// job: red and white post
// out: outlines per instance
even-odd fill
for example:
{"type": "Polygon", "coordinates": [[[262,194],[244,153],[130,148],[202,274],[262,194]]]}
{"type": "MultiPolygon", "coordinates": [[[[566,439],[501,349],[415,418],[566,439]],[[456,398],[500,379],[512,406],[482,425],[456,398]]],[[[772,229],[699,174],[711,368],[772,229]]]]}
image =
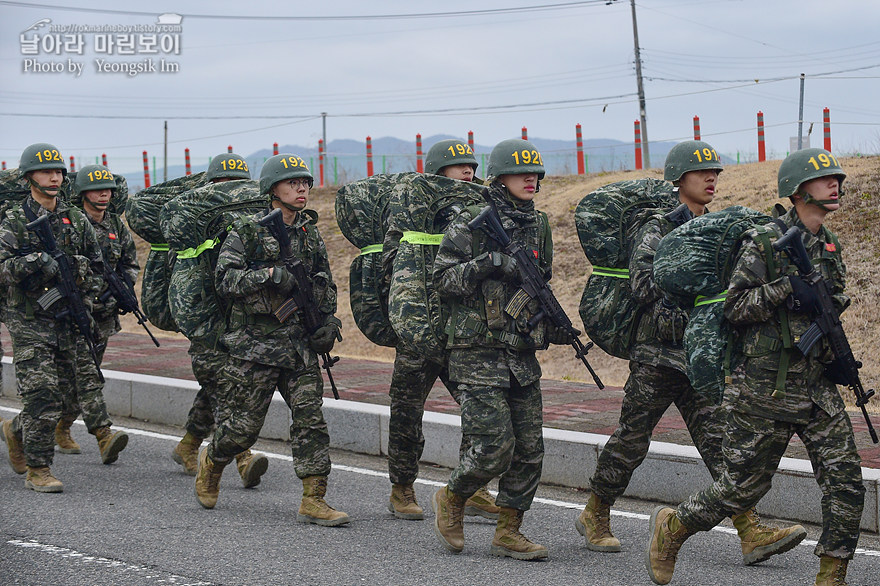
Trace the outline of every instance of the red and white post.
{"type": "Polygon", "coordinates": [[[762,111],[758,111],[757,116],[757,125],[758,147],[758,161],[763,163],[766,159],[765,141],[764,122],[764,116],[762,111]]]}
{"type": "Polygon", "coordinates": [[[324,149],[324,143],[323,139],[319,139],[318,143],[319,157],[319,187],[324,187],[324,156],[325,158],[324,149]]]}
{"type": "Polygon", "coordinates": [[[374,175],[374,171],[373,158],[371,137],[367,135],[366,140],[366,147],[367,169],[367,176],[370,177],[374,175]]]}
{"type": "Polygon", "coordinates": [[[830,111],[828,107],[823,108],[823,127],[824,149],[831,152],[831,139],[830,116],[830,111]]]}
{"type": "Polygon", "coordinates": [[[191,168],[190,148],[185,148],[185,175],[188,176],[192,175],[191,168]]]}
{"type": "Polygon", "coordinates": [[[576,138],[577,160],[577,167],[579,176],[585,174],[585,166],[583,150],[582,127],[579,122],[576,126],[576,138]]]}
{"type": "Polygon", "coordinates": [[[700,121],[699,116],[695,115],[693,118],[693,126],[694,140],[699,141],[701,140],[700,121]]]}
{"type": "Polygon", "coordinates": [[[424,163],[422,147],[422,137],[420,133],[417,133],[416,138],[416,171],[419,173],[424,173],[424,163]]]}
{"type": "Polygon", "coordinates": [[[528,140],[528,136],[527,127],[523,126],[522,128],[521,135],[522,140],[528,140]]]}
{"type": "Polygon", "coordinates": [[[144,182],[144,187],[147,188],[151,186],[149,169],[148,154],[146,150],[143,153],[143,160],[144,182]]]}
{"type": "Polygon", "coordinates": [[[635,119],[634,126],[634,137],[635,159],[635,169],[640,171],[643,167],[642,161],[641,134],[640,121],[635,119]]]}

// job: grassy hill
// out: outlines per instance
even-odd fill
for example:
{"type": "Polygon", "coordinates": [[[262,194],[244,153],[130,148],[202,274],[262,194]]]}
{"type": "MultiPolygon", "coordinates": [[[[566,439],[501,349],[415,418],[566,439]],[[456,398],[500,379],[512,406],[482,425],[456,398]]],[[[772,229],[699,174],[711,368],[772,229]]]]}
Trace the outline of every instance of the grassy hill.
{"type": "MultiPolygon", "coordinates": [[[[862,380],[871,389],[880,376],[880,315],[880,201],[880,157],[846,158],[840,161],[848,174],[842,209],[831,215],[828,225],[840,238],[848,271],[847,291],[854,301],[842,318],[856,358],[863,361],[862,380]]],[[[621,180],[648,177],[662,178],[662,170],[655,169],[647,171],[627,171],[579,176],[548,177],[542,183],[542,189],[536,200],[537,206],[548,214],[553,231],[555,252],[553,288],[560,302],[577,326],[580,322],[577,309],[581,294],[591,270],[579,244],[574,223],[574,209],[582,197],[600,186],[621,180]]],[[[342,235],[335,221],[334,206],[335,188],[312,190],[310,206],[320,214],[319,227],[326,243],[334,276],[339,288],[339,317],[343,320],[345,340],[336,346],[339,355],[391,361],[394,355],[393,349],[375,346],[362,335],[354,324],[349,305],[348,275],[350,262],[358,252],[342,235]]],[[[712,210],[719,210],[731,205],[742,205],[769,213],[776,200],[776,179],[779,161],[727,166],[721,176],[712,210]]],[[[556,346],[540,354],[544,375],[551,378],[591,382],[589,375],[568,347],[556,346]]],[[[628,372],[627,362],[607,355],[595,348],[588,357],[605,384],[623,386],[628,372]]],[[[139,329],[136,323],[125,326],[129,332],[139,329]]],[[[880,399],[872,400],[875,410],[880,410],[880,399]]],[[[147,253],[144,248],[141,252],[142,265],[147,253]]]]}

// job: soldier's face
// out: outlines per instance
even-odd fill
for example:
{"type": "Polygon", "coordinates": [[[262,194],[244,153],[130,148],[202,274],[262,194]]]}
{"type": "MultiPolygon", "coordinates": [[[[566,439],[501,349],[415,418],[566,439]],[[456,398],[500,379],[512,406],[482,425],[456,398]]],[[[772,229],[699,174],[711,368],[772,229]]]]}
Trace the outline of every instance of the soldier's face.
{"type": "Polygon", "coordinates": [[[64,177],[63,172],[59,169],[43,169],[39,170],[31,171],[31,179],[39,186],[48,191],[57,191],[63,182],[64,177]]]}
{"type": "Polygon", "coordinates": [[[533,200],[537,191],[538,176],[536,172],[527,174],[503,175],[498,177],[498,181],[507,187],[509,193],[514,197],[523,201],[529,201],[533,200]]]}
{"type": "Polygon", "coordinates": [[[688,172],[683,175],[679,182],[679,197],[683,203],[694,203],[702,205],[706,205],[714,199],[719,173],[717,170],[698,170],[688,172]]]}
{"type": "Polygon", "coordinates": [[[108,207],[112,196],[112,191],[109,189],[102,189],[100,190],[91,190],[83,192],[84,199],[90,203],[95,209],[102,210],[108,207]]]}
{"type": "Polygon", "coordinates": [[[278,182],[273,188],[275,196],[284,203],[294,207],[298,210],[303,209],[307,204],[310,189],[307,178],[302,177],[298,177],[278,182]]]}
{"type": "Polygon", "coordinates": [[[822,208],[830,212],[839,209],[840,205],[839,193],[840,191],[840,183],[838,177],[834,176],[827,176],[814,179],[803,183],[800,188],[800,192],[808,194],[817,202],[820,202],[822,208]]]}
{"type": "Polygon", "coordinates": [[[464,181],[473,181],[474,175],[474,168],[469,164],[459,164],[455,165],[450,165],[441,169],[441,174],[449,178],[464,181]]]}

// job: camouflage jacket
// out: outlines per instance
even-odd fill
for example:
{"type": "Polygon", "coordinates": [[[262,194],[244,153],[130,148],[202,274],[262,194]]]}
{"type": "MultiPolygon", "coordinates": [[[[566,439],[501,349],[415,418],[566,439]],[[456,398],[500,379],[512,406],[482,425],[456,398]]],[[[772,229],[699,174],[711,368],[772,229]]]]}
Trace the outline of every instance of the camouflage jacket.
{"type": "Polygon", "coordinates": [[[638,304],[640,314],[633,345],[630,351],[630,360],[652,365],[672,368],[686,373],[686,357],[683,345],[684,329],[688,315],[677,307],[671,307],[669,303],[664,304],[662,292],[655,282],[653,275],[653,262],[656,251],[662,238],[677,226],[662,215],[656,215],[646,222],[638,232],[629,265],[630,284],[634,301],[638,304]]]}
{"type": "MultiPolygon", "coordinates": [[[[846,408],[835,385],[823,375],[824,366],[834,359],[826,340],[820,340],[805,357],[795,348],[785,348],[783,331],[787,322],[791,340],[796,340],[812,323],[808,315],[791,312],[786,308],[786,300],[792,290],[788,276],[797,272],[784,253],[766,249],[756,230],[751,230],[747,234],[736,261],[724,307],[725,318],[735,327],[739,351],[734,360],[732,382],[725,387],[725,398],[735,409],[773,419],[802,423],[808,421],[813,403],[832,416],[846,408]],[[779,372],[785,373],[784,392],[773,394],[778,385],[777,377],[779,372]],[[767,262],[768,254],[772,255],[775,278],[771,277],[767,262]],[[787,352],[789,363],[786,369],[781,361],[787,352]]],[[[836,237],[824,226],[814,235],[806,228],[793,208],[779,218],[788,227],[801,227],[804,243],[814,265],[830,285],[835,305],[842,312],[851,301],[844,293],[846,271],[836,237]]],[[[767,228],[771,244],[782,233],[771,223],[767,228]]]]}
{"type": "Polygon", "coordinates": [[[27,206],[38,218],[47,214],[59,249],[71,259],[71,267],[76,274],[78,287],[84,302],[89,309],[101,285],[101,275],[103,271],[103,260],[94,230],[81,211],[58,199],[54,211],[50,212],[40,206],[30,195],[22,203],[7,211],[0,225],[0,286],[6,287],[7,297],[6,322],[12,333],[22,340],[22,336],[47,341],[54,341],[62,348],[72,344],[75,327],[70,319],[55,320],[55,315],[61,311],[61,300],[44,310],[37,303],[37,299],[57,283],[58,276],[47,278],[40,273],[22,278],[19,267],[20,258],[45,250],[35,233],[26,228],[28,220],[21,206],[27,206]]]}
{"type": "MultiPolygon", "coordinates": [[[[437,292],[451,307],[447,326],[448,346],[452,351],[450,358],[450,379],[457,381],[508,387],[511,374],[524,386],[540,379],[541,371],[534,350],[547,348],[544,320],[529,332],[526,322],[539,311],[538,302],[532,299],[515,319],[503,310],[518,288],[518,284],[489,278],[479,280],[475,274],[479,258],[493,251],[500,251],[500,246],[480,230],[472,231],[468,225],[475,215],[467,208],[448,227],[435,259],[433,277],[437,292]]],[[[513,242],[534,253],[541,271],[549,281],[552,264],[552,237],[545,216],[531,205],[515,208],[505,188],[496,183],[490,189],[490,195],[495,203],[505,229],[513,242]]]]}
{"type": "MultiPolygon", "coordinates": [[[[137,258],[135,243],[127,227],[119,215],[106,211],[101,222],[96,222],[89,215],[85,214],[94,230],[101,250],[105,265],[105,270],[112,271],[117,270],[126,274],[132,284],[136,283],[140,268],[137,258]]],[[[102,283],[101,289],[93,304],[93,315],[104,333],[110,335],[106,331],[105,322],[110,322],[114,333],[119,331],[119,325],[116,308],[117,303],[114,297],[110,296],[103,302],[99,300],[107,292],[107,284],[101,275],[102,283]]]]}
{"type": "MultiPolygon", "coordinates": [[[[222,245],[216,267],[215,278],[218,294],[231,300],[232,307],[227,331],[222,338],[232,356],[268,365],[292,368],[296,361],[292,352],[298,353],[307,364],[316,363],[317,357],[308,345],[305,331],[298,310],[282,324],[273,313],[288,297],[280,292],[269,275],[271,267],[282,264],[280,246],[267,229],[257,223],[264,215],[260,213],[236,221],[222,245]]],[[[318,214],[311,210],[302,210],[288,229],[294,254],[303,264],[310,279],[316,303],[326,322],[340,323],[334,316],[337,305],[337,288],[332,279],[326,248],[316,226],[318,214]]]]}

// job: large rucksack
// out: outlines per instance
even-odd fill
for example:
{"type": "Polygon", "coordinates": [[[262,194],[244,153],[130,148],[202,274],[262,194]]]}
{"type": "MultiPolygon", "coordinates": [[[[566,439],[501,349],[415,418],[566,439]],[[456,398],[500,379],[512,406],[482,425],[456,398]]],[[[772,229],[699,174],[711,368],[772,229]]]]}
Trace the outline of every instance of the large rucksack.
{"type": "Polygon", "coordinates": [[[445,230],[453,219],[468,207],[477,206],[481,209],[486,203],[480,195],[484,187],[477,183],[460,181],[432,174],[415,174],[408,182],[400,184],[393,192],[389,205],[389,214],[394,217],[395,226],[403,233],[393,264],[389,298],[389,317],[394,330],[401,341],[428,356],[440,356],[445,349],[447,338],[445,331],[448,309],[435,290],[432,276],[434,260],[445,230]]]}
{"type": "Polygon", "coordinates": [[[696,391],[719,402],[722,396],[725,379],[735,345],[730,328],[723,315],[723,304],[733,268],[746,232],[753,228],[766,226],[773,221],[772,217],[742,206],[732,206],[723,210],[698,217],[675,229],[662,239],[654,257],[654,279],[659,288],[679,301],[680,305],[691,308],[684,338],[689,380],[696,391]]]}
{"type": "Polygon", "coordinates": [[[168,300],[171,313],[181,332],[189,339],[214,348],[225,331],[229,305],[216,293],[214,273],[220,248],[229,228],[240,217],[253,215],[267,208],[268,202],[266,196],[260,194],[258,182],[251,180],[239,180],[210,184],[185,193],[167,202],[163,207],[159,217],[163,236],[176,257],[168,288],[168,300]]]}
{"type": "Polygon", "coordinates": [[[178,178],[149,187],[129,197],[126,206],[126,220],[131,230],[150,244],[150,252],[146,261],[141,289],[141,302],[143,311],[151,323],[160,329],[168,331],[180,331],[172,315],[168,300],[168,288],[175,261],[160,227],[159,218],[163,206],[169,201],[186,192],[206,184],[205,172],[178,178]]]}
{"type": "Polygon", "coordinates": [[[575,223],[583,250],[593,267],[582,294],[579,310],[587,334],[594,343],[609,354],[621,358],[628,359],[640,313],[637,304],[632,298],[628,266],[637,233],[647,220],[678,205],[679,201],[671,183],[655,179],[643,179],[618,182],[604,186],[585,196],[575,209],[575,223]]]}
{"type": "Polygon", "coordinates": [[[398,339],[389,319],[387,291],[383,294],[382,245],[388,226],[388,205],[391,193],[395,187],[412,179],[417,174],[413,172],[374,175],[345,185],[337,191],[335,206],[337,222],[345,238],[360,250],[360,254],[353,259],[350,268],[350,287],[349,298],[353,317],[357,326],[368,339],[378,345],[392,347],[396,346],[398,339]]]}

